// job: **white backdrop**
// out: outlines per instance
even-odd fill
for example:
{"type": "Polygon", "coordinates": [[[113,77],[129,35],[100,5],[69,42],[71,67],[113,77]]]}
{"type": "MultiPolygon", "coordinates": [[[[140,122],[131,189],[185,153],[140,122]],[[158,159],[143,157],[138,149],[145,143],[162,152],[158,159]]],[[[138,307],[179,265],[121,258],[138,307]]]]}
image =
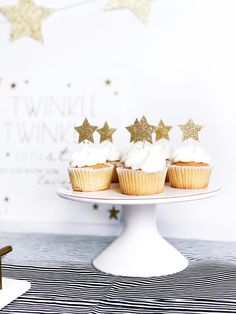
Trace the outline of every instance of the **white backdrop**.
{"type": "MultiPolygon", "coordinates": [[[[198,123],[206,126],[200,134],[201,143],[211,154],[214,166],[214,183],[224,186],[224,192],[216,198],[192,203],[163,206],[159,211],[159,222],[162,233],[168,236],[213,239],[236,240],[236,204],[233,194],[235,190],[236,151],[234,135],[236,134],[235,115],[236,95],[235,91],[236,81],[236,0],[153,0],[150,18],[146,27],[128,10],[103,11],[106,1],[98,0],[86,5],[55,13],[43,24],[44,46],[28,38],[21,39],[13,43],[9,43],[10,24],[0,24],[0,74],[2,88],[6,89],[11,81],[17,83],[13,93],[19,95],[25,92],[23,82],[35,75],[43,82],[50,77],[77,77],[81,80],[90,77],[93,83],[96,77],[101,81],[108,79],[112,81],[111,89],[114,93],[118,86],[112,84],[119,78],[119,100],[124,110],[121,112],[120,105],[114,104],[114,114],[112,118],[114,126],[124,126],[132,123],[135,117],[141,117],[144,113],[150,122],[157,124],[161,117],[169,125],[178,125],[186,122],[188,118],[193,118],[198,123]]],[[[11,198],[11,190],[6,194],[3,180],[1,180],[0,202],[1,210],[1,228],[15,230],[16,228],[49,231],[62,230],[66,232],[89,232],[102,234],[115,233],[120,226],[107,218],[106,210],[95,211],[91,209],[61,200],[60,210],[58,210],[58,201],[48,207],[44,205],[40,210],[35,210],[31,201],[22,212],[12,211],[11,198]],[[5,197],[10,197],[7,203],[5,197]]],[[[38,0],[37,3],[55,8],[79,2],[79,0],[38,0]]],[[[181,132],[176,129],[171,133],[176,144],[180,145],[181,132]]],[[[1,124],[5,119],[4,102],[1,101],[1,124]]],[[[1,0],[0,5],[17,3],[15,1],[1,0]]],[[[106,114],[103,109],[99,123],[106,114]]],[[[2,141],[0,150],[5,153],[2,141]]],[[[35,93],[40,96],[40,82],[39,89],[35,93]]],[[[36,189],[33,193],[38,197],[36,189]]],[[[96,119],[91,121],[96,124],[96,119]]]]}

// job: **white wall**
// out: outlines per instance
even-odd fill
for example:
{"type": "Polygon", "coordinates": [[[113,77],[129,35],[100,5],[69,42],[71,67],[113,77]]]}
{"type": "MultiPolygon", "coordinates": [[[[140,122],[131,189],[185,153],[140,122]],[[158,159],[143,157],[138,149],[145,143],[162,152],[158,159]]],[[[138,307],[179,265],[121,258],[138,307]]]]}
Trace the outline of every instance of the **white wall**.
{"type": "MultiPolygon", "coordinates": [[[[236,240],[236,203],[233,195],[235,188],[236,153],[234,137],[236,133],[235,116],[236,95],[235,91],[236,81],[236,18],[236,0],[157,0],[152,2],[152,11],[147,26],[143,26],[129,10],[117,10],[109,12],[103,12],[106,1],[93,1],[86,5],[56,13],[45,22],[43,29],[45,42],[43,46],[27,38],[19,40],[14,43],[9,43],[9,24],[0,24],[0,73],[3,78],[22,74],[22,81],[25,73],[40,72],[43,81],[50,71],[51,75],[76,73],[80,76],[86,72],[93,76],[101,74],[105,78],[113,79],[114,73],[118,73],[123,82],[122,95],[122,103],[125,110],[121,121],[115,121],[116,125],[124,126],[145,114],[151,123],[157,123],[161,117],[167,124],[176,125],[184,123],[189,117],[206,126],[201,133],[201,143],[211,154],[214,166],[213,183],[224,186],[224,192],[216,198],[192,203],[162,206],[159,211],[159,223],[162,233],[168,236],[236,240]]],[[[87,222],[94,215],[93,211],[88,214],[82,207],[78,215],[73,205],[68,205],[58,213],[55,209],[50,208],[51,216],[50,222],[87,222]]],[[[80,0],[50,1],[51,7],[58,8],[80,0]]],[[[172,138],[176,145],[180,145],[181,134],[176,128],[172,133],[172,138]]],[[[95,214],[98,222],[104,224],[111,224],[101,212],[95,214]]],[[[20,219],[28,221],[38,220],[33,208],[28,209],[33,214],[20,219]]],[[[45,223],[46,210],[42,209],[40,221],[45,223]]],[[[15,217],[7,218],[2,215],[2,221],[13,221],[15,217]]],[[[39,4],[49,5],[49,1],[38,1],[39,4]]],[[[9,4],[10,1],[1,1],[1,4],[9,4]]]]}

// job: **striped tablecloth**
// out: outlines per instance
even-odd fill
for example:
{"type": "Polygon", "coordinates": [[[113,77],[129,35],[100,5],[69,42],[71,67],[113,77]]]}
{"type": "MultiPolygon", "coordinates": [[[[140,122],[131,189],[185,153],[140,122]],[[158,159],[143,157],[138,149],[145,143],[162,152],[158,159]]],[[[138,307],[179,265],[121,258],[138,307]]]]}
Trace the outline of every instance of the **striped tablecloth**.
{"type": "Polygon", "coordinates": [[[79,236],[0,233],[0,246],[11,243],[14,248],[14,252],[5,258],[4,275],[18,279],[28,279],[32,284],[31,290],[17,300],[1,310],[1,314],[10,313],[22,313],[26,314],[37,313],[54,314],[61,313],[66,314],[72,313],[95,314],[138,313],[142,314],[154,313],[236,313],[236,243],[198,241],[194,240],[168,240],[190,260],[190,266],[181,273],[162,277],[144,278],[117,277],[99,272],[91,266],[91,261],[113,238],[79,236]]]}

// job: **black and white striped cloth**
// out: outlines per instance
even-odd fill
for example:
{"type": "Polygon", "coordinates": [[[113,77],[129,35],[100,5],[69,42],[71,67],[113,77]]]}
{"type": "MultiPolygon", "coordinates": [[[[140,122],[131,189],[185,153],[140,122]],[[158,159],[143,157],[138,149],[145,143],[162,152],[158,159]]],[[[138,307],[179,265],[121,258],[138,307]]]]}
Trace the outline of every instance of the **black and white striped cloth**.
{"type": "Polygon", "coordinates": [[[137,313],[141,314],[168,313],[172,314],[185,313],[236,313],[236,243],[213,242],[190,240],[170,240],[171,243],[190,259],[190,266],[181,273],[162,277],[144,278],[117,277],[99,272],[91,266],[91,259],[96,255],[113,239],[111,238],[77,236],[4,234],[0,234],[0,246],[11,243],[15,248],[14,252],[5,259],[4,275],[10,277],[29,280],[32,284],[31,290],[2,310],[0,314],[11,313],[17,313],[31,314],[35,313],[56,314],[81,314],[118,314],[122,313],[129,314],[137,313]]]}

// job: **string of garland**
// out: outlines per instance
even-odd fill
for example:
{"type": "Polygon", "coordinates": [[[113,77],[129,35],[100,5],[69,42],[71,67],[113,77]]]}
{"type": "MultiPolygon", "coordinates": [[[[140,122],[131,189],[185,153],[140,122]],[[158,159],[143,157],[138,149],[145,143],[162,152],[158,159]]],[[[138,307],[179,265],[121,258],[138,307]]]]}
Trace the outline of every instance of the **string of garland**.
{"type": "Polygon", "coordinates": [[[98,0],[87,0],[83,1],[79,2],[81,3],[76,3],[69,5],[56,9],[53,10],[55,11],[62,11],[66,10],[80,6],[87,5],[85,4],[91,3],[96,1],[98,0]]]}
{"type": "MultiPolygon", "coordinates": [[[[57,9],[48,8],[41,6],[37,5],[33,0],[19,0],[18,4],[10,6],[4,6],[0,7],[0,13],[2,13],[8,21],[0,21],[0,24],[11,23],[11,33],[10,38],[12,42],[17,39],[25,36],[30,37],[42,43],[43,41],[42,28],[42,24],[48,17],[54,13],[70,9],[88,4],[98,0],[85,0],[78,3],[71,4],[57,9]]],[[[141,22],[145,23],[147,22],[151,7],[151,2],[154,0],[106,0],[108,1],[104,9],[110,11],[108,10],[123,9],[129,9],[138,17],[141,22]]]]}
{"type": "MultiPolygon", "coordinates": [[[[86,1],[82,1],[78,3],[74,3],[70,5],[64,6],[60,8],[52,9],[54,12],[58,12],[74,8],[88,4],[94,2],[98,1],[96,0],[84,0],[86,1]]],[[[9,22],[6,20],[0,20],[0,24],[6,24],[9,22]]],[[[0,7],[3,8],[5,7],[0,7]]]]}

